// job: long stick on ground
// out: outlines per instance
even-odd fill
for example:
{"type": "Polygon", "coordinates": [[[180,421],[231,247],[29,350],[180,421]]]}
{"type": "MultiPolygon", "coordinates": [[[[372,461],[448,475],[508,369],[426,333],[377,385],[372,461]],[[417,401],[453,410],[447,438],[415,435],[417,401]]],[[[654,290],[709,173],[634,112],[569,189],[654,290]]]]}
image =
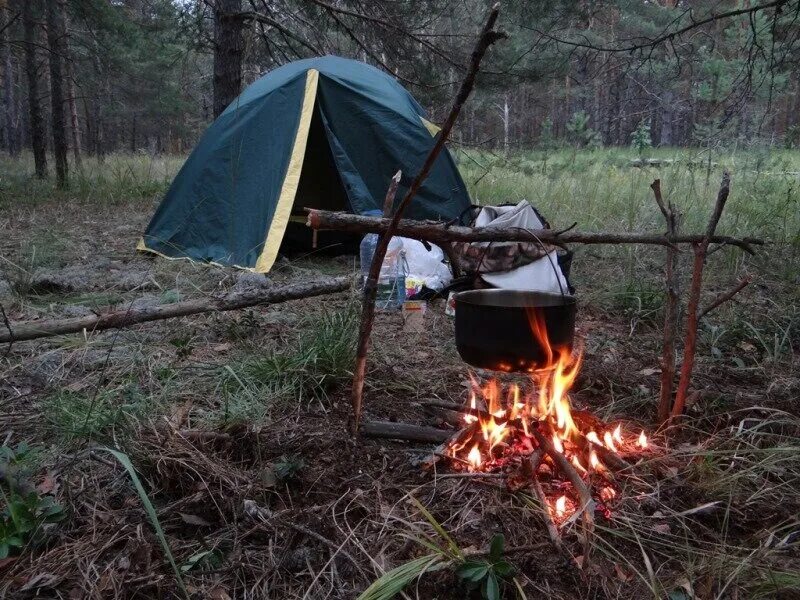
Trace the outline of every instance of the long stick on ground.
{"type": "MultiPolygon", "coordinates": [[[[480,227],[452,226],[442,222],[402,219],[393,230],[395,235],[422,240],[441,245],[456,241],[466,242],[489,241],[517,241],[565,245],[573,243],[588,244],[633,244],[669,246],[700,243],[704,238],[704,234],[685,234],[672,237],[659,233],[599,232],[583,232],[572,230],[564,232],[548,229],[534,231],[521,228],[499,227],[480,227]]],[[[314,209],[308,209],[307,225],[313,229],[342,231],[361,234],[386,232],[393,223],[389,219],[314,209]]],[[[710,243],[735,246],[750,254],[755,254],[754,246],[764,245],[764,240],[749,237],[739,238],[714,234],[710,243]]]]}
{"type": "Polygon", "coordinates": [[[452,436],[454,432],[431,427],[419,426],[405,423],[381,421],[365,421],[362,426],[360,433],[366,437],[390,439],[427,443],[438,443],[446,441],[452,436]]]}
{"type": "Polygon", "coordinates": [[[379,238],[370,268],[368,279],[365,285],[362,311],[352,392],[352,402],[353,412],[351,425],[353,434],[357,434],[362,410],[363,385],[366,368],[366,355],[374,318],[377,282],[381,266],[391,239],[395,233],[403,213],[428,175],[445,144],[462,107],[472,90],[480,63],[490,45],[506,35],[493,30],[499,11],[499,5],[495,5],[490,12],[471,57],[469,69],[460,87],[451,110],[438,135],[435,143],[418,174],[412,182],[385,230],[379,238]]]}
{"type": "MultiPolygon", "coordinates": [[[[672,402],[672,395],[675,372],[675,343],[679,310],[679,298],[677,269],[678,251],[673,245],[666,249],[665,279],[667,295],[665,309],[660,384],[660,394],[657,412],[658,421],[663,424],[669,419],[672,402]]],[[[679,216],[670,200],[666,205],[661,194],[660,180],[656,178],[651,185],[655,199],[665,219],[667,227],[667,236],[673,238],[677,236],[679,224],[679,216]]]]}
{"type": "Polygon", "coordinates": [[[701,241],[693,245],[694,254],[692,278],[687,306],[686,331],[683,359],[680,376],[671,415],[675,417],[683,413],[694,364],[699,316],[699,306],[702,284],[703,271],[707,252],[729,195],[730,187],[730,175],[726,170],[723,174],[714,209],[709,221],[706,232],[701,241]]]}
{"type": "Polygon", "coordinates": [[[139,323],[203,313],[228,311],[265,304],[273,304],[293,300],[345,291],[350,288],[352,281],[350,277],[338,277],[319,281],[281,286],[255,291],[228,294],[220,297],[207,297],[154,307],[114,311],[85,317],[45,321],[33,321],[9,324],[0,330],[0,343],[22,341],[84,331],[91,332],[109,329],[122,328],[139,323]]]}

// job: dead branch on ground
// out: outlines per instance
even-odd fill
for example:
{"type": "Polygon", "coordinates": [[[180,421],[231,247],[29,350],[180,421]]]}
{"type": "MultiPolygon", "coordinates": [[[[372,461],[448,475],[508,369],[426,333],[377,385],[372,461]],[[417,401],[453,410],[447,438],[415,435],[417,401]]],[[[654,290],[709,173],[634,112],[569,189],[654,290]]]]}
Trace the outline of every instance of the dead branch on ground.
{"type": "Polygon", "coordinates": [[[0,343],[23,341],[85,331],[89,333],[102,330],[123,328],[139,323],[191,315],[200,313],[230,311],[260,305],[277,303],[345,291],[350,288],[352,281],[350,277],[338,277],[324,280],[273,287],[263,290],[231,293],[218,297],[211,296],[187,301],[152,307],[114,311],[78,318],[7,323],[4,330],[0,329],[0,343]]]}

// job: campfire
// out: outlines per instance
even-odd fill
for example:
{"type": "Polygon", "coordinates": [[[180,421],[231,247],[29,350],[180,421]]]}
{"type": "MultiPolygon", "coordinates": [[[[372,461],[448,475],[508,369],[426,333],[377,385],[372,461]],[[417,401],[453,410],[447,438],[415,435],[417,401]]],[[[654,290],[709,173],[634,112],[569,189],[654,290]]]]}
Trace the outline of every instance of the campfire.
{"type": "Polygon", "coordinates": [[[496,375],[482,381],[471,375],[469,405],[463,409],[463,427],[446,444],[443,451],[453,469],[476,473],[504,472],[512,488],[533,487],[540,501],[547,506],[552,520],[557,524],[563,524],[581,509],[590,514],[595,507],[608,516],[609,504],[618,496],[612,472],[630,467],[625,457],[638,455],[649,446],[645,432],[626,431],[621,424],[607,424],[585,411],[573,410],[569,394],[581,366],[581,351],[573,352],[569,347],[554,347],[548,341],[546,328],[539,312],[531,309],[529,316],[531,329],[546,352],[546,359],[541,367],[527,373],[524,381],[502,382],[496,375]],[[547,481],[551,494],[545,495],[540,482],[547,481]]]}

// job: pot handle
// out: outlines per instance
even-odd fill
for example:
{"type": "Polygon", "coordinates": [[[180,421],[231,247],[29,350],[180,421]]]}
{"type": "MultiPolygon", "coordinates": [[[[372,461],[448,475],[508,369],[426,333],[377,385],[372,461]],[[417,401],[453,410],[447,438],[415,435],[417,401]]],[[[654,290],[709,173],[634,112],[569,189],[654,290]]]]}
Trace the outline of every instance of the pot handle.
{"type": "Polygon", "coordinates": [[[522,227],[517,227],[516,229],[527,232],[534,238],[541,248],[544,253],[544,257],[547,258],[550,265],[553,271],[562,297],[569,296],[565,292],[562,284],[558,266],[557,265],[557,261],[554,261],[544,244],[535,233],[534,230],[522,227]]]}

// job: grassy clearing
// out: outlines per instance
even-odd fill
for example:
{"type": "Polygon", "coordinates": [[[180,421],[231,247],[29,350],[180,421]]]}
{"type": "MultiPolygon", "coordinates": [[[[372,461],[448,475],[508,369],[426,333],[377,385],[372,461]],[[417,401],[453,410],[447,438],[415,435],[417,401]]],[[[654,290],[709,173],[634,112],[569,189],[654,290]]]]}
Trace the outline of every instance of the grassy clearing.
{"type": "MultiPolygon", "coordinates": [[[[359,451],[343,451],[346,388],[355,346],[357,307],[331,308],[328,302],[302,304],[297,318],[292,305],[162,323],[119,333],[106,369],[103,350],[111,338],[63,338],[53,346],[15,344],[7,360],[12,369],[0,376],[0,391],[13,398],[0,422],[17,442],[29,435],[50,453],[32,483],[38,485],[50,470],[62,474],[52,494],[68,508],[69,519],[47,530],[47,544],[26,549],[0,590],[10,592],[39,572],[63,573],[69,586],[102,595],[96,574],[86,575],[80,565],[93,564],[97,573],[115,573],[118,597],[180,594],[169,560],[170,552],[187,585],[212,598],[218,585],[230,596],[287,597],[356,597],[386,572],[367,597],[387,597],[402,586],[409,598],[463,598],[467,582],[483,584],[495,563],[470,553],[487,548],[497,532],[505,534],[509,562],[517,573],[498,582],[506,597],[576,598],[781,598],[799,594],[800,511],[795,492],[800,480],[796,350],[800,344],[800,293],[797,289],[799,230],[797,178],[782,172],[800,170],[797,152],[715,154],[710,175],[704,165],[632,169],[630,149],[525,153],[507,159],[476,151],[458,161],[467,181],[481,202],[532,199],[557,228],[578,219],[581,230],[663,230],[648,184],[656,177],[687,214],[685,229],[701,229],[714,198],[722,164],[734,169],[734,191],[720,229],[728,233],[762,235],[778,242],[756,260],[725,249],[709,261],[709,298],[744,272],[758,275],[737,302],[725,305],[702,322],[696,381],[702,392],[682,433],[671,436],[666,458],[646,461],[624,485],[611,522],[602,522],[593,545],[597,568],[580,573],[553,556],[536,509],[491,482],[428,479],[414,459],[415,447],[367,441],[359,451]],[[121,469],[90,458],[76,463],[72,449],[100,442],[116,445],[130,456],[147,491],[144,510],[121,469]],[[256,529],[241,513],[244,498],[274,510],[280,517],[256,529]],[[47,352],[58,357],[56,374],[39,380],[29,376],[24,363],[47,352]],[[160,559],[150,565],[153,574],[120,571],[116,561],[134,559],[146,550],[160,559]],[[334,545],[330,548],[279,524],[281,517],[319,533],[334,545]],[[121,535],[137,539],[144,550],[116,547],[112,554],[99,551],[121,535]],[[135,533],[147,517],[162,529],[167,542],[135,533]],[[441,558],[447,539],[478,562],[441,558]],[[212,437],[180,437],[171,429],[212,430],[212,437]],[[539,543],[542,551],[513,554],[513,548],[539,543]],[[409,491],[423,504],[408,502],[409,491]]],[[[663,249],[580,247],[574,269],[582,305],[582,324],[591,324],[583,373],[588,384],[575,397],[600,416],[645,422],[653,412],[663,298],[663,249]]],[[[69,256],[64,242],[116,224],[118,210],[93,211],[94,207],[119,203],[147,214],[181,163],[180,157],[108,156],[105,167],[88,160],[85,178],[65,193],[32,179],[27,159],[3,171],[0,206],[14,206],[15,213],[44,211],[50,200],[75,206],[77,229],[52,236],[36,222],[17,239],[20,290],[34,268],[80,263],[84,255],[69,256]]],[[[422,419],[414,399],[438,396],[463,400],[463,369],[452,348],[452,321],[431,311],[427,338],[398,335],[401,325],[387,315],[378,316],[368,409],[379,418],[422,419]]],[[[162,302],[218,290],[223,275],[164,261],[153,263],[162,302]]],[[[142,292],[99,291],[83,296],[40,296],[19,304],[19,312],[58,302],[89,305],[129,301],[142,292]]],[[[303,277],[342,266],[322,258],[283,265],[274,278],[303,277]]],[[[708,156],[698,151],[656,150],[651,156],[695,161],[708,156]]],[[[576,530],[564,535],[577,550],[576,530]]],[[[17,287],[4,260],[4,277],[17,287]]]]}
{"type": "Polygon", "coordinates": [[[650,158],[673,162],[656,167],[635,168],[629,162],[636,157],[635,151],[621,147],[590,151],[555,150],[520,153],[509,157],[472,151],[458,152],[460,169],[474,198],[484,204],[495,204],[527,198],[543,211],[555,227],[566,226],[577,220],[582,230],[662,230],[663,221],[649,187],[654,178],[661,178],[665,199],[671,199],[684,214],[684,230],[702,231],[713,204],[723,168],[730,169],[733,177],[732,191],[719,231],[737,235],[761,236],[779,242],[800,243],[800,191],[797,184],[800,173],[800,152],[794,151],[744,149],[712,153],[712,167],[707,167],[708,152],[700,149],[658,149],[652,151],[650,158]]]}
{"type": "Polygon", "coordinates": [[[265,422],[275,405],[289,400],[301,403],[311,400],[325,400],[329,392],[352,374],[358,324],[358,309],[353,302],[341,309],[323,310],[320,314],[306,317],[301,324],[301,336],[294,342],[267,352],[251,346],[243,358],[221,369],[219,387],[222,398],[221,406],[206,415],[205,420],[218,426],[227,426],[265,422]]]}
{"type": "Polygon", "coordinates": [[[45,398],[43,404],[43,411],[54,432],[63,442],[80,441],[109,441],[127,433],[140,418],[154,414],[156,406],[155,398],[147,396],[139,386],[133,383],[128,383],[117,387],[105,388],[85,393],[61,389],[45,398]]]}
{"type": "Polygon", "coordinates": [[[186,157],[161,155],[155,156],[143,153],[131,154],[119,153],[107,156],[101,160],[95,157],[84,156],[82,168],[72,168],[70,175],[70,187],[66,190],[60,190],[55,186],[54,177],[39,181],[35,176],[32,155],[24,153],[20,159],[0,158],[0,172],[4,173],[0,181],[0,207],[33,207],[47,201],[68,202],[81,204],[112,205],[141,199],[151,200],[160,196],[165,192],[186,157]]]}

